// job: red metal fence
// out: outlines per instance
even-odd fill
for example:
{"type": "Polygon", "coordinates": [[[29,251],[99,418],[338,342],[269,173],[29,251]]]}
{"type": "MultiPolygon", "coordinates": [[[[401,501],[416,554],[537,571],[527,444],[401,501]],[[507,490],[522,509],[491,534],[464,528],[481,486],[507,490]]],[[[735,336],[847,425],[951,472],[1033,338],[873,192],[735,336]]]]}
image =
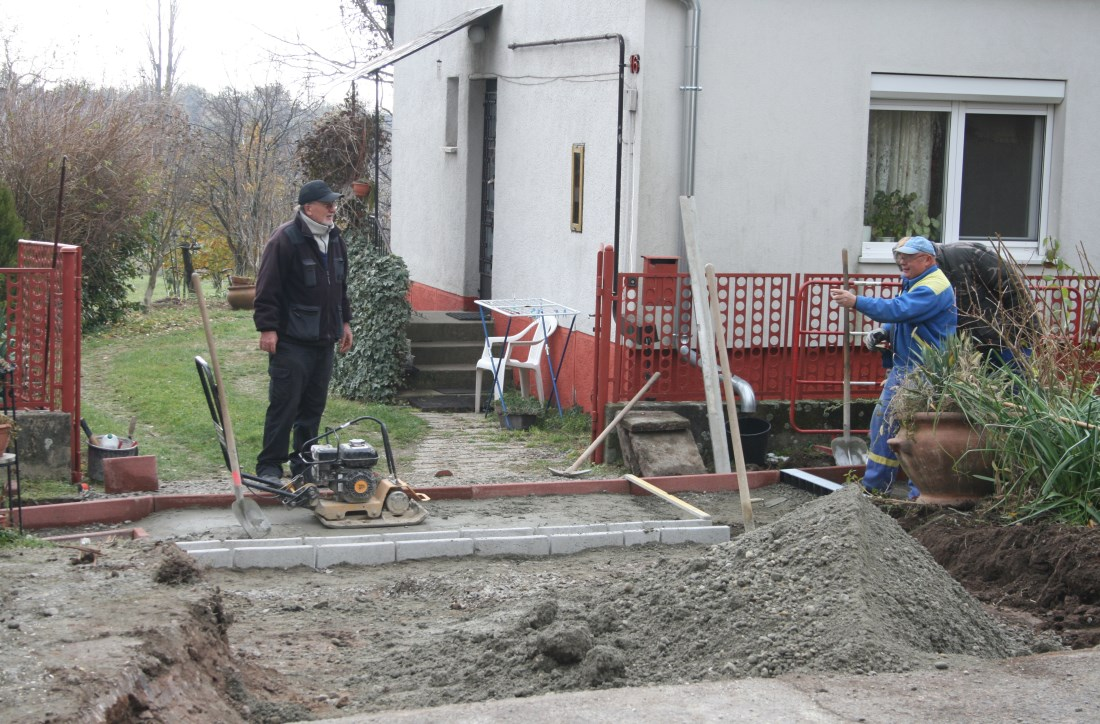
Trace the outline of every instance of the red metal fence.
{"type": "MultiPolygon", "coordinates": [[[[746,274],[726,273],[717,275],[719,301],[733,373],[750,383],[758,399],[789,399],[792,411],[799,400],[840,398],[842,387],[842,313],[828,298],[828,289],[843,283],[840,274],[746,274]]],[[[662,401],[695,401],[705,399],[702,373],[680,350],[698,350],[689,276],[670,264],[650,265],[651,272],[619,273],[616,287],[611,254],[606,250],[599,253],[596,310],[596,372],[595,429],[602,430],[605,403],[630,399],[654,371],[662,372],[646,399],[662,401]]],[[[1085,309],[1095,308],[1100,277],[1028,278],[1040,308],[1054,327],[1079,342],[1085,329],[1085,309]]],[[[866,351],[858,334],[851,339],[853,397],[877,398],[885,375],[879,353],[866,351]]],[[[850,281],[864,295],[891,298],[900,287],[898,274],[851,274],[850,281]]],[[[860,314],[853,315],[854,332],[865,332],[877,325],[860,314]]]]}
{"type": "Polygon", "coordinates": [[[17,409],[63,411],[71,416],[71,460],[72,482],[78,482],[80,474],[80,392],[82,300],[81,296],[82,260],[80,247],[43,242],[20,240],[18,247],[18,268],[0,269],[5,287],[5,357],[14,367],[13,383],[17,409]]]}

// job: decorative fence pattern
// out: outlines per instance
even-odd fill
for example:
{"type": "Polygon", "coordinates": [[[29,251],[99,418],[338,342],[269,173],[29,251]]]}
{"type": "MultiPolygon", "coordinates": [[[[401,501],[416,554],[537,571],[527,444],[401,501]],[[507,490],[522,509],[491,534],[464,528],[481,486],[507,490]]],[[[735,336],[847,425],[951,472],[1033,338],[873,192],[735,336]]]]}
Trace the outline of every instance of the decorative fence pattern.
{"type": "MultiPolygon", "coordinates": [[[[828,290],[843,283],[840,274],[725,274],[716,274],[720,307],[732,372],[750,383],[758,399],[799,401],[813,399],[839,399],[842,391],[842,311],[828,300],[828,290]]],[[[662,376],[650,389],[650,399],[661,401],[695,401],[705,399],[702,373],[691,361],[691,351],[698,348],[689,274],[672,270],[647,273],[626,273],[614,274],[610,252],[600,252],[596,310],[596,429],[602,429],[605,403],[630,399],[654,371],[662,376]]],[[[1095,342],[1098,332],[1094,314],[1100,277],[1028,277],[1040,310],[1052,327],[1077,342],[1095,342]]],[[[853,314],[851,347],[853,398],[876,398],[885,375],[879,353],[864,350],[861,335],[878,325],[860,314],[853,314]]],[[[852,274],[849,282],[864,295],[891,298],[901,289],[898,275],[852,274]]]]}

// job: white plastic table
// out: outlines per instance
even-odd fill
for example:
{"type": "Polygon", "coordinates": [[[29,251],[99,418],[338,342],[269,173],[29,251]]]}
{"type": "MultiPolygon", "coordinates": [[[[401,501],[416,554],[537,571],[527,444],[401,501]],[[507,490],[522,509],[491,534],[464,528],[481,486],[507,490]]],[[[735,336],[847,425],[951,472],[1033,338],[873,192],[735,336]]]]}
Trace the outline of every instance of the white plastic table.
{"type": "MultiPolygon", "coordinates": [[[[568,318],[567,336],[556,366],[552,357],[548,338],[544,348],[550,372],[552,388],[552,394],[560,416],[563,416],[557,383],[557,376],[564,360],[579,311],[543,298],[527,298],[523,299],[508,299],[476,300],[479,310],[486,341],[491,335],[486,312],[498,314],[507,319],[504,337],[509,336],[512,323],[515,318],[529,318],[539,320],[543,326],[544,337],[546,332],[545,321],[548,317],[568,318]]],[[[494,384],[499,397],[502,411],[507,412],[504,402],[499,371],[494,362],[494,384]]],[[[559,326],[565,326],[564,319],[559,319],[559,326]]]]}

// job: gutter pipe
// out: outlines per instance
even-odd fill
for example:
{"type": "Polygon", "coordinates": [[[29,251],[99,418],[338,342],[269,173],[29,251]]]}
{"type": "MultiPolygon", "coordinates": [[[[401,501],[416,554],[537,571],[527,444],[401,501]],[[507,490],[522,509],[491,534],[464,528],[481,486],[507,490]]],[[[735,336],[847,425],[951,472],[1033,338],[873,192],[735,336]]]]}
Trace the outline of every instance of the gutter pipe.
{"type": "Polygon", "coordinates": [[[697,107],[698,95],[702,90],[698,83],[699,75],[699,47],[701,10],[698,0],[680,0],[687,6],[691,16],[689,23],[685,60],[685,84],[680,89],[684,94],[684,124],[682,148],[683,153],[681,187],[684,196],[694,196],[694,186],[696,145],[697,107]]]}

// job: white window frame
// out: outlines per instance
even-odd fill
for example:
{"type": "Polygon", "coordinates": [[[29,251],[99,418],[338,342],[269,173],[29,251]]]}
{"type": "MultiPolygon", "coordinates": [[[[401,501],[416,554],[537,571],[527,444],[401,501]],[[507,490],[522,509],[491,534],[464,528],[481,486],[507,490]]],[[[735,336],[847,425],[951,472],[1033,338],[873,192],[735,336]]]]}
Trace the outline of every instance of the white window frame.
{"type": "MultiPolygon", "coordinates": [[[[886,74],[876,73],[872,75],[870,110],[947,112],[949,120],[946,147],[943,214],[940,241],[951,243],[959,241],[959,211],[961,203],[962,151],[967,113],[1026,115],[1042,116],[1045,120],[1039,185],[1037,239],[1005,240],[1005,248],[1021,263],[1033,263],[1042,257],[1042,239],[1046,237],[1050,205],[1050,177],[1053,151],[1054,107],[1064,99],[1065,81],[886,74]]],[[[865,242],[860,262],[894,264],[888,244],[865,242]]]]}

